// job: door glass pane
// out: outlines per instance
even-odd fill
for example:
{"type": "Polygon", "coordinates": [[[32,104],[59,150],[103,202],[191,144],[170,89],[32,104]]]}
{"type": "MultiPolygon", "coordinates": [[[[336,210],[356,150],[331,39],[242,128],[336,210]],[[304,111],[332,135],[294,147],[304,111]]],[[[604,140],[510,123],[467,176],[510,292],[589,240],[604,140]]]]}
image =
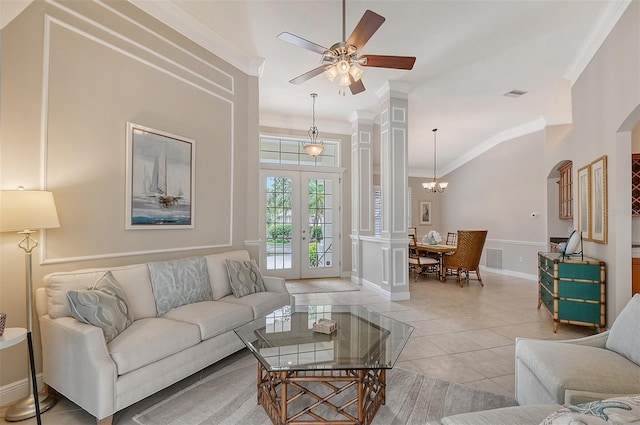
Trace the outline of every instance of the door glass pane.
{"type": "Polygon", "coordinates": [[[266,235],[267,265],[267,270],[282,269],[291,269],[291,263],[292,206],[292,179],[285,177],[267,177],[266,182],[266,235]]]}
{"type": "Polygon", "coordinates": [[[309,229],[308,245],[309,255],[309,268],[324,268],[332,266],[333,230],[333,181],[329,179],[310,179],[308,183],[309,215],[308,219],[309,229]]]}

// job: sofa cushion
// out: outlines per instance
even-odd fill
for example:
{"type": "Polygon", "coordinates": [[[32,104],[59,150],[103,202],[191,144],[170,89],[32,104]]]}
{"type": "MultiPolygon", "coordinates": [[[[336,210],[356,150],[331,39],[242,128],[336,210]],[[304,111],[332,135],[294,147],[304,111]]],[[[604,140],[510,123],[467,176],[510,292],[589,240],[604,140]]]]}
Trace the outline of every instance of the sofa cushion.
{"type": "Polygon", "coordinates": [[[200,342],[200,332],[197,326],[188,323],[162,318],[146,318],[134,322],[125,330],[107,345],[110,354],[116,365],[118,375],[122,375],[159,360],[197,344],[200,342]]]}
{"type": "Polygon", "coordinates": [[[184,305],[212,299],[212,291],[209,279],[206,260],[200,256],[175,260],[148,263],[150,278],[158,316],[162,316],[171,309],[184,305]]]}
{"type": "Polygon", "coordinates": [[[253,312],[250,307],[238,304],[234,304],[221,301],[206,301],[178,307],[165,314],[163,317],[196,325],[200,328],[200,339],[205,340],[231,330],[243,324],[253,320],[253,312]]]}
{"type": "Polygon", "coordinates": [[[226,259],[240,261],[245,261],[250,259],[248,252],[245,250],[239,250],[224,253],[205,256],[207,263],[207,267],[213,292],[213,300],[218,300],[233,293],[229,282],[228,275],[224,261],[226,259]]]}
{"type": "Polygon", "coordinates": [[[129,301],[129,306],[135,320],[146,317],[156,317],[155,303],[151,288],[148,269],[146,264],[136,264],[118,267],[85,269],[71,272],[58,272],[49,274],[44,277],[48,306],[48,314],[53,318],[71,316],[68,300],[66,294],[67,290],[87,289],[93,287],[108,269],[118,281],[125,292],[129,301]]]}
{"type": "Polygon", "coordinates": [[[133,316],[130,312],[126,295],[111,272],[107,271],[90,290],[71,290],[67,292],[71,313],[76,319],[84,323],[102,328],[106,343],[109,342],[128,327],[133,321],[133,316]]]}
{"type": "Polygon", "coordinates": [[[640,393],[640,368],[632,362],[612,351],[602,348],[559,342],[540,340],[519,340],[517,344],[518,359],[527,366],[554,399],[564,401],[566,389],[613,394],[631,394],[640,393]]]}
{"type": "Polygon", "coordinates": [[[238,298],[254,293],[266,291],[265,285],[258,267],[254,260],[241,261],[225,259],[225,264],[233,294],[238,298]]]}
{"type": "Polygon", "coordinates": [[[237,299],[234,295],[230,295],[220,300],[222,301],[235,304],[239,304],[250,307],[253,312],[253,318],[259,318],[273,311],[290,303],[289,293],[273,292],[260,292],[258,293],[251,294],[237,299]]]}
{"type": "Polygon", "coordinates": [[[616,318],[610,330],[606,345],[607,349],[614,351],[630,360],[640,367],[640,294],[635,294],[632,298],[616,318]]]}
{"type": "Polygon", "coordinates": [[[48,275],[44,278],[48,300],[48,313],[50,317],[54,319],[67,316],[72,317],[68,300],[66,295],[67,291],[85,289],[91,288],[104,274],[106,270],[92,269],[68,273],[53,273],[48,275]]]}
{"type": "Polygon", "coordinates": [[[560,409],[552,413],[543,420],[540,425],[570,425],[574,424],[595,425],[600,425],[613,424],[611,425],[638,423],[640,422],[640,395],[635,396],[611,398],[604,400],[595,401],[574,406],[570,405],[560,409]]]}

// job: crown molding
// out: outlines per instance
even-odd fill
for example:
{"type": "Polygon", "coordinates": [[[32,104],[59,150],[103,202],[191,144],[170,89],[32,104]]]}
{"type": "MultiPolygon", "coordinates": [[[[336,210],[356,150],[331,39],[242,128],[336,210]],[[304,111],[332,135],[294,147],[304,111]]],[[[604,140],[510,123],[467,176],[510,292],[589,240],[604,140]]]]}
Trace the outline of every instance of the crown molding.
{"type": "Polygon", "coordinates": [[[245,54],[173,2],[167,1],[128,0],[134,5],[172,28],[248,75],[258,77],[262,75],[265,59],[251,56],[245,54]]]}
{"type": "Polygon", "coordinates": [[[408,99],[408,94],[414,88],[413,84],[401,81],[395,80],[387,80],[379,89],[375,91],[375,95],[379,98],[380,102],[384,101],[388,97],[392,97],[402,99],[408,99]]]}
{"type": "Polygon", "coordinates": [[[575,83],[587,66],[627,8],[631,4],[632,0],[618,0],[616,1],[611,1],[602,12],[594,24],[589,34],[584,41],[577,54],[573,62],[564,73],[563,77],[571,82],[571,87],[575,83]]]}

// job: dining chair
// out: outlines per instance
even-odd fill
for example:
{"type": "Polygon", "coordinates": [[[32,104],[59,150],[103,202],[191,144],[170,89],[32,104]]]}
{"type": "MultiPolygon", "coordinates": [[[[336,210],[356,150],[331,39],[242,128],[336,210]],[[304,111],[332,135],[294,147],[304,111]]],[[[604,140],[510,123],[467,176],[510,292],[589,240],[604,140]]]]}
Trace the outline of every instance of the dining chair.
{"type": "Polygon", "coordinates": [[[431,272],[439,274],[440,260],[435,258],[421,255],[420,254],[417,248],[416,235],[409,235],[409,268],[416,271],[415,281],[417,281],[420,275],[422,275],[431,272]]]}
{"type": "Polygon", "coordinates": [[[465,273],[465,282],[469,285],[469,276],[470,272],[475,272],[481,286],[484,286],[479,270],[479,263],[487,234],[487,230],[459,230],[457,233],[457,247],[455,252],[450,255],[443,256],[443,262],[442,267],[453,272],[457,272],[458,281],[461,287],[463,286],[462,273],[465,273]]]}
{"type": "Polygon", "coordinates": [[[453,232],[448,232],[447,235],[445,243],[446,245],[455,246],[457,243],[457,233],[453,232]]]}

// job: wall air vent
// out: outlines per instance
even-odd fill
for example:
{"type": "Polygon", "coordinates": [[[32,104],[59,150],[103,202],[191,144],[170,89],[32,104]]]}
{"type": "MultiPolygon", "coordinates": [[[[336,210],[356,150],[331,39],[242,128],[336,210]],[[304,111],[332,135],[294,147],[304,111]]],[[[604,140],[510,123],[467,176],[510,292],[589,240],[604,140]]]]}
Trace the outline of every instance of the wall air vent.
{"type": "Polygon", "coordinates": [[[519,97],[527,93],[527,91],[517,90],[513,90],[504,94],[504,96],[509,97],[519,97]]]}

